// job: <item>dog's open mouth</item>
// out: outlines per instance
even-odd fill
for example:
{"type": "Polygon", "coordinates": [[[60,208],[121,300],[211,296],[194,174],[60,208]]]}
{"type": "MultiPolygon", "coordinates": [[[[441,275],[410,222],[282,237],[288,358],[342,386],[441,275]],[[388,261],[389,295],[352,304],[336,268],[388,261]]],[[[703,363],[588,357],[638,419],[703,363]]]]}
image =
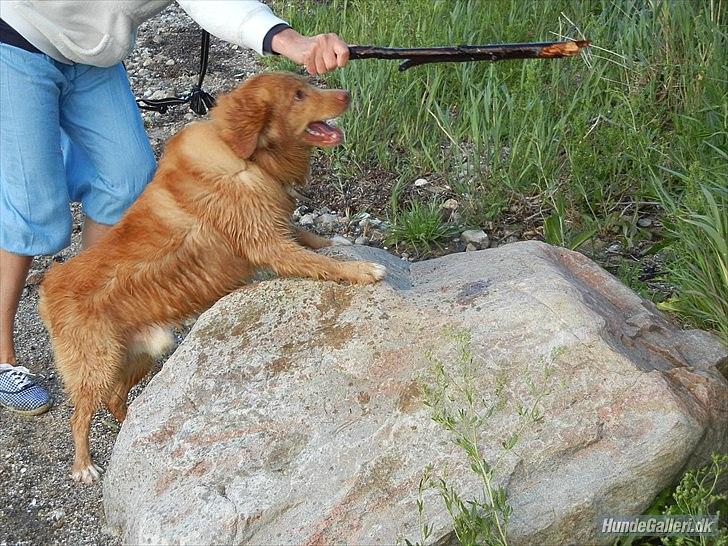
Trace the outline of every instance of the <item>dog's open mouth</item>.
{"type": "Polygon", "coordinates": [[[306,141],[315,146],[322,147],[328,147],[335,146],[341,143],[343,139],[343,132],[337,127],[332,125],[328,122],[324,121],[316,121],[309,124],[306,129],[303,136],[306,141]]]}

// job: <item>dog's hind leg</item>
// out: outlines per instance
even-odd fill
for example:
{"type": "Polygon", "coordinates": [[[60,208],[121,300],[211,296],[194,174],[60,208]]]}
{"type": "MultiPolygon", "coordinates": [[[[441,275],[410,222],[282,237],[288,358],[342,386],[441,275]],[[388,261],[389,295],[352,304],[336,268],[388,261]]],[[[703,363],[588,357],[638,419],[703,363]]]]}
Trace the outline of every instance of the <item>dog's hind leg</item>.
{"type": "Polygon", "coordinates": [[[123,422],[127,412],[127,400],[129,391],[147,375],[154,363],[154,359],[164,354],[172,345],[174,341],[171,331],[167,328],[159,326],[151,326],[133,334],[130,338],[128,344],[128,352],[116,383],[105,402],[108,409],[119,422],[123,422]]]}
{"type": "Polygon", "coordinates": [[[147,375],[154,364],[154,360],[151,356],[146,354],[140,355],[129,354],[121,370],[115,386],[112,390],[106,402],[107,407],[111,413],[119,422],[123,422],[126,417],[127,411],[128,392],[147,375]]]}
{"type": "Polygon", "coordinates": [[[99,478],[101,470],[92,460],[89,448],[89,437],[91,420],[100,402],[99,395],[92,390],[81,389],[74,405],[74,411],[71,417],[71,426],[75,449],[75,453],[71,476],[75,481],[89,484],[99,478]]]}
{"type": "Polygon", "coordinates": [[[74,409],[70,420],[75,450],[71,476],[76,482],[91,483],[99,477],[100,469],[92,461],[89,448],[89,436],[91,420],[96,411],[116,383],[123,357],[123,348],[116,340],[111,332],[103,332],[100,327],[98,330],[67,334],[54,338],[54,350],[57,367],[60,373],[74,409]]]}
{"type": "Polygon", "coordinates": [[[71,428],[75,449],[75,453],[71,476],[76,482],[91,483],[99,477],[100,469],[93,463],[89,448],[89,437],[91,420],[94,414],[108,394],[116,381],[120,358],[112,360],[86,360],[77,371],[76,376],[66,381],[74,411],[71,417],[71,428]]]}

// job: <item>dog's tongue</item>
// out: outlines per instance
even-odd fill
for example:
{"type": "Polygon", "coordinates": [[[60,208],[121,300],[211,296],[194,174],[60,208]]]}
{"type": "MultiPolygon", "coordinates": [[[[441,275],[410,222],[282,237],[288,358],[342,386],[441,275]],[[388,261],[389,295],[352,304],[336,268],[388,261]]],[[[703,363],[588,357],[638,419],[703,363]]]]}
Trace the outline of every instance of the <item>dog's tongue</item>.
{"type": "Polygon", "coordinates": [[[317,146],[323,147],[334,146],[338,145],[343,139],[343,132],[339,129],[328,124],[322,121],[316,121],[308,125],[306,130],[305,137],[309,142],[317,146]]]}

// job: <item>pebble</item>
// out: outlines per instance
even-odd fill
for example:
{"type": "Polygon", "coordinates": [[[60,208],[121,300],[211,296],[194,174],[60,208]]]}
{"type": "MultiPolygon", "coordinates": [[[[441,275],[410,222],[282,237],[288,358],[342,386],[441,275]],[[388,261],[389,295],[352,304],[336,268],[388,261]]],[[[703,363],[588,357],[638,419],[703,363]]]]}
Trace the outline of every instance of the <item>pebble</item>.
{"type": "Polygon", "coordinates": [[[339,221],[339,217],[333,214],[325,213],[318,217],[317,221],[322,225],[327,226],[331,226],[335,224],[339,221]]]}
{"type": "Polygon", "coordinates": [[[148,98],[152,100],[157,100],[165,98],[169,96],[172,96],[173,94],[166,91],[161,90],[157,90],[152,93],[148,98]]]}
{"type": "Polygon", "coordinates": [[[643,227],[644,228],[652,226],[652,222],[651,218],[647,217],[642,217],[640,218],[639,218],[637,223],[639,227],[643,227]]]}
{"type": "Polygon", "coordinates": [[[472,252],[478,250],[478,246],[477,248],[473,243],[468,243],[465,249],[465,252],[472,252]]]}
{"type": "Polygon", "coordinates": [[[310,226],[314,225],[315,221],[315,216],[311,213],[307,213],[300,218],[299,223],[303,226],[310,226]]]}
{"type": "Polygon", "coordinates": [[[350,240],[343,236],[337,234],[332,237],[331,240],[336,246],[350,246],[353,244],[350,240]]]}
{"type": "Polygon", "coordinates": [[[614,243],[607,248],[607,252],[616,254],[621,253],[622,249],[622,246],[618,243],[614,243]]]}
{"type": "Polygon", "coordinates": [[[28,275],[26,279],[26,285],[36,285],[40,283],[43,278],[44,272],[40,270],[31,270],[28,275]]]}
{"type": "Polygon", "coordinates": [[[458,208],[459,204],[457,200],[455,199],[451,198],[447,200],[441,205],[441,208],[445,209],[454,210],[458,208]]]}
{"type": "Polygon", "coordinates": [[[168,66],[171,66],[175,64],[175,63],[174,59],[169,59],[164,63],[168,66]]]}
{"type": "Polygon", "coordinates": [[[482,248],[487,248],[490,242],[489,237],[483,230],[467,230],[462,232],[461,239],[466,243],[476,245],[482,248]]]}
{"type": "Polygon", "coordinates": [[[47,517],[48,520],[53,521],[58,521],[62,519],[65,515],[65,512],[61,509],[55,509],[49,513],[47,517]]]}
{"type": "Polygon", "coordinates": [[[354,244],[359,245],[365,245],[369,242],[369,238],[365,236],[360,236],[355,239],[354,244]]]}
{"type": "Polygon", "coordinates": [[[414,186],[417,187],[421,187],[425,186],[429,184],[429,181],[426,179],[422,178],[418,178],[418,179],[414,181],[414,186]]]}

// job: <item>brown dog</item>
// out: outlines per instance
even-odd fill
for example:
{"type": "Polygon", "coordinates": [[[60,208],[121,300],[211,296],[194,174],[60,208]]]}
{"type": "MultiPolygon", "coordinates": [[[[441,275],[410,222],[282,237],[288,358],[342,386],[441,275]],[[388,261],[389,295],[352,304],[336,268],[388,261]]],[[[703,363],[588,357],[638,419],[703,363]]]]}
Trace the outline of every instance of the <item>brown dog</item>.
{"type": "Polygon", "coordinates": [[[349,96],[344,90],[318,90],[296,75],[268,72],[251,78],[220,100],[209,121],[191,124],[169,141],[153,180],[125,215],[97,245],[49,271],[41,287],[40,313],[51,335],[55,359],[74,408],[71,424],[75,447],[72,478],[88,484],[100,476],[98,467],[92,463],[87,440],[93,413],[103,403],[120,422],[125,418],[128,391],[149,371],[153,358],[166,350],[170,343],[169,326],[205,309],[222,296],[234,290],[260,266],[267,266],[279,275],[370,284],[384,277],[387,270],[379,264],[364,262],[341,262],[305,249],[331,246],[331,241],[293,227],[289,219],[295,205],[290,191],[307,180],[311,148],[334,146],[342,141],[342,132],[323,121],[338,116],[348,108],[349,96]]]}

